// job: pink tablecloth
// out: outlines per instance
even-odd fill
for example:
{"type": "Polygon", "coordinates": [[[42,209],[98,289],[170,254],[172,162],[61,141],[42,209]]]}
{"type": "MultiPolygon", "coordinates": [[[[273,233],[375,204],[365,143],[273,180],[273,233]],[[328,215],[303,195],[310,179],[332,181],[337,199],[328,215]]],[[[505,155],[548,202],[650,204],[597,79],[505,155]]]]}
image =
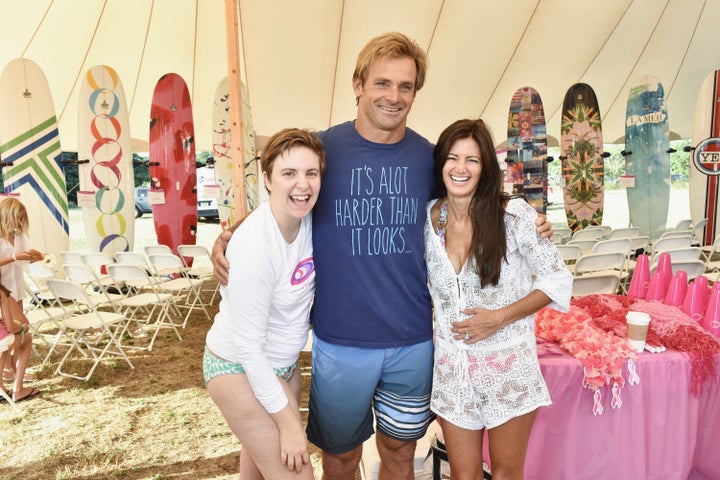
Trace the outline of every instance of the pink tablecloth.
{"type": "MultiPolygon", "coordinates": [[[[525,478],[543,480],[585,479],[600,480],[701,479],[720,480],[720,366],[715,383],[705,386],[699,398],[692,397],[689,388],[690,363],[686,355],[674,351],[660,354],[641,353],[636,364],[641,384],[631,386],[628,382],[621,392],[622,406],[618,410],[610,407],[611,394],[607,387],[602,390],[603,415],[594,416],[592,412],[593,400],[591,391],[582,387],[582,367],[577,360],[568,355],[550,355],[541,357],[541,367],[554,404],[540,409],[534,425],[526,458],[525,478]]],[[[485,460],[489,460],[485,441],[485,460]]],[[[623,376],[628,378],[626,365],[623,376]]]]}

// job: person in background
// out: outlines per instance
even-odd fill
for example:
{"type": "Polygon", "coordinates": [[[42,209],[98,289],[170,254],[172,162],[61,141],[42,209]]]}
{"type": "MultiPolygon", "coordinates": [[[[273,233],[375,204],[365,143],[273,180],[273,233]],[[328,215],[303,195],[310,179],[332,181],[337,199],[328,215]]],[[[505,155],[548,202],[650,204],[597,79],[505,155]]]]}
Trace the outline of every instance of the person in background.
{"type": "Polygon", "coordinates": [[[228,245],[227,255],[231,265],[228,285],[222,288],[219,311],[207,335],[203,369],[208,392],[242,445],[240,467],[240,479],[313,479],[313,472],[299,410],[301,379],[297,364],[299,353],[306,343],[309,329],[309,313],[315,282],[310,213],[317,199],[325,166],[325,156],[321,140],[314,134],[300,129],[285,129],[270,137],[262,155],[261,170],[270,198],[247,216],[228,245]]]}
{"type": "Polygon", "coordinates": [[[442,196],[428,203],[425,231],[425,250],[429,288],[434,307],[435,341],[431,410],[439,416],[453,480],[483,478],[483,434],[487,428],[493,479],[522,479],[525,455],[537,408],[552,403],[541,372],[536,350],[534,313],[546,305],[564,311],[568,311],[573,279],[555,246],[549,240],[537,237],[535,227],[537,212],[523,198],[511,198],[502,192],[502,178],[491,134],[483,121],[465,119],[454,122],[442,132],[434,149],[434,176],[442,196]]]}
{"type": "MultiPolygon", "coordinates": [[[[362,456],[362,444],[376,431],[376,442],[381,461],[379,473],[380,480],[412,480],[416,441],[423,437],[433,417],[429,407],[432,372],[432,309],[426,282],[422,235],[426,215],[423,206],[433,197],[432,144],[405,125],[417,92],[425,85],[426,54],[411,38],[393,31],[370,39],[358,56],[352,82],[357,108],[357,117],[320,133],[328,159],[328,168],[320,197],[313,213],[313,237],[317,282],[311,320],[313,331],[312,363],[313,367],[307,432],[309,440],[323,450],[323,479],[353,479],[362,456]]],[[[223,254],[233,229],[219,235],[212,254],[216,277],[221,284],[227,283],[228,260],[223,254]]],[[[544,218],[538,220],[539,230],[550,236],[553,232],[544,218]]]]}
{"type": "Polygon", "coordinates": [[[43,260],[43,254],[37,250],[29,248],[27,236],[29,229],[29,218],[25,207],[17,198],[9,197],[0,201],[0,284],[10,296],[5,304],[11,313],[11,321],[19,322],[20,330],[15,336],[12,349],[0,354],[0,368],[2,368],[4,380],[14,381],[13,399],[19,401],[31,398],[41,393],[38,389],[25,387],[23,382],[34,380],[34,375],[26,373],[32,344],[29,322],[23,313],[23,300],[26,290],[24,275],[24,268],[27,263],[43,260]]]}

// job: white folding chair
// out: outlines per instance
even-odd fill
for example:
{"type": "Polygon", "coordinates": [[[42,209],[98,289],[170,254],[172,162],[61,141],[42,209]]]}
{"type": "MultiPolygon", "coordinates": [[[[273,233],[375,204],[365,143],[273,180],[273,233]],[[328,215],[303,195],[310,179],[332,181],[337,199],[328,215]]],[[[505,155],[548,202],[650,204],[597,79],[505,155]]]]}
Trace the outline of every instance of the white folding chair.
{"type": "Polygon", "coordinates": [[[567,265],[572,263],[582,256],[582,248],[577,245],[566,245],[556,245],[556,247],[560,253],[563,260],[567,265]]]}
{"type": "Polygon", "coordinates": [[[83,263],[82,260],[82,254],[78,252],[66,251],[62,251],[64,252],[60,252],[60,256],[64,264],[79,264],[83,263]]]}
{"type": "Polygon", "coordinates": [[[678,221],[672,230],[677,231],[684,230],[688,230],[692,228],[692,219],[683,219],[679,221],[678,221]]]}
{"type": "Polygon", "coordinates": [[[572,236],[572,229],[565,227],[560,227],[558,228],[553,228],[553,242],[556,244],[562,244],[568,241],[572,236]]]}
{"type": "Polygon", "coordinates": [[[681,235],[662,236],[657,240],[656,240],[652,246],[652,251],[653,255],[663,252],[667,250],[690,247],[692,242],[692,238],[691,234],[683,234],[681,235]]]}
{"type": "MultiPolygon", "coordinates": [[[[88,294],[88,298],[92,303],[92,307],[109,306],[116,310],[116,303],[122,299],[124,295],[110,292],[109,286],[112,284],[112,278],[106,275],[102,282],[92,267],[84,264],[66,264],[62,266],[68,279],[83,286],[88,294]]],[[[119,285],[115,287],[119,292],[119,285]]]]}
{"type": "Polygon", "coordinates": [[[709,219],[705,218],[700,220],[692,226],[693,240],[693,245],[698,244],[696,245],[702,246],[704,245],[705,229],[709,219]]]}
{"type": "Polygon", "coordinates": [[[598,228],[591,228],[590,227],[574,232],[572,236],[571,240],[578,240],[576,241],[585,240],[592,240],[596,241],[600,240],[603,234],[603,230],[598,228]]]}
{"type": "Polygon", "coordinates": [[[620,252],[609,252],[605,253],[586,254],[578,258],[574,266],[574,275],[579,276],[590,273],[603,272],[617,273],[619,277],[624,270],[626,255],[620,252]]]}
{"type": "Polygon", "coordinates": [[[147,256],[154,254],[174,254],[171,248],[166,245],[162,244],[158,244],[154,245],[149,245],[144,247],[144,251],[147,256]]]}
{"type": "Polygon", "coordinates": [[[572,245],[579,246],[582,250],[584,254],[591,253],[594,246],[597,242],[597,240],[582,240],[573,238],[566,243],[566,245],[572,245]]]}
{"type": "MultiPolygon", "coordinates": [[[[672,272],[674,276],[677,271],[686,271],[688,280],[691,280],[703,274],[705,270],[705,262],[698,260],[678,260],[676,261],[671,261],[672,272]]],[[[652,275],[658,266],[657,262],[650,266],[650,274],[652,275]]]]}
{"type": "Polygon", "coordinates": [[[631,251],[631,238],[617,238],[613,239],[603,240],[596,243],[593,247],[592,253],[609,253],[620,252],[628,256],[631,251]]]}
{"type": "Polygon", "coordinates": [[[136,283],[143,283],[148,288],[139,293],[128,292],[122,300],[118,302],[122,309],[122,313],[127,317],[130,322],[134,322],[139,328],[134,334],[130,330],[126,331],[136,338],[143,337],[145,330],[152,331],[152,336],[147,346],[141,348],[151,351],[158,334],[161,328],[172,328],[179,341],[182,339],[169,313],[170,305],[172,301],[172,294],[160,292],[156,281],[143,266],[120,264],[107,265],[109,273],[117,284],[136,283]]]}
{"type": "Polygon", "coordinates": [[[81,254],[81,263],[93,268],[98,278],[98,281],[103,284],[108,284],[112,283],[112,278],[106,273],[106,266],[115,262],[114,261],[113,257],[103,252],[92,252],[92,253],[81,254]]]}
{"type": "Polygon", "coordinates": [[[194,309],[201,309],[209,321],[211,317],[201,297],[201,291],[204,280],[199,278],[191,278],[186,275],[186,269],[181,259],[177,255],[169,254],[151,254],[148,258],[151,265],[155,270],[157,275],[169,275],[169,280],[164,281],[159,284],[159,288],[174,294],[175,306],[181,309],[185,308],[187,312],[181,326],[185,328],[190,315],[194,309]]]}
{"type": "Polygon", "coordinates": [[[74,305],[80,304],[90,306],[89,310],[82,312],[75,309],[67,309],[67,316],[63,321],[66,333],[74,340],[57,367],[55,373],[61,375],[85,381],[89,380],[97,367],[106,355],[111,354],[123,358],[131,368],[135,368],[121,346],[120,340],[128,324],[128,319],[122,314],[112,311],[103,311],[96,308],[83,287],[77,283],[67,280],[51,279],[47,281],[49,288],[57,298],[68,300],[74,305]],[[89,354],[93,362],[88,371],[84,376],[62,370],[71,354],[75,350],[89,354]]]}
{"type": "MultiPolygon", "coordinates": [[[[0,396],[6,400],[13,408],[19,414],[21,411],[12,398],[12,396],[7,393],[4,388],[0,384],[0,396]]],[[[8,350],[13,343],[5,344],[0,343],[0,354],[8,350]]]]}
{"type": "Polygon", "coordinates": [[[670,249],[654,253],[649,262],[651,266],[658,263],[660,258],[661,254],[666,253],[670,256],[671,262],[674,262],[684,260],[696,260],[700,259],[701,253],[701,249],[698,247],[685,247],[681,248],[670,249]]]}
{"type": "Polygon", "coordinates": [[[577,297],[593,294],[613,294],[617,292],[618,287],[620,280],[619,274],[615,273],[597,273],[573,277],[572,296],[577,297]]]}
{"type": "MultiPolygon", "coordinates": [[[[201,245],[178,245],[178,253],[186,268],[186,274],[190,277],[200,278],[208,282],[214,281],[213,268],[210,253],[206,247],[201,245]]],[[[219,292],[219,282],[212,288],[204,290],[213,293],[208,304],[213,306],[216,294],[219,292]]]]}
{"type": "Polygon", "coordinates": [[[636,237],[640,235],[640,227],[623,227],[621,228],[617,228],[612,230],[610,234],[608,239],[625,238],[629,238],[636,237]]]}
{"type": "Polygon", "coordinates": [[[612,231],[612,227],[607,225],[593,225],[585,228],[584,230],[600,230],[601,232],[600,237],[598,237],[598,240],[608,239],[610,234],[612,231]]]}

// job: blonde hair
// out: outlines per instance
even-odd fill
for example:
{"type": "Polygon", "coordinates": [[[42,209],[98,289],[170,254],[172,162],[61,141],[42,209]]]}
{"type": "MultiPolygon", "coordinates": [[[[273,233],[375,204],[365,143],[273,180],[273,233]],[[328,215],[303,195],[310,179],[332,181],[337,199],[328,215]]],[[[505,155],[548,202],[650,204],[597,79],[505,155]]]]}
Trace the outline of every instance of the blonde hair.
{"type": "Polygon", "coordinates": [[[427,67],[427,63],[426,54],[418,44],[403,34],[396,32],[390,32],[378,36],[370,40],[361,51],[358,56],[355,69],[353,75],[353,81],[358,80],[364,85],[367,78],[370,66],[375,59],[390,58],[396,59],[409,58],[415,62],[416,69],[415,92],[419,91],[424,84],[427,67]]]}
{"type": "Polygon", "coordinates": [[[15,198],[5,198],[0,203],[0,238],[6,239],[12,234],[17,234],[26,235],[29,229],[29,220],[26,208],[20,201],[15,198]]]}

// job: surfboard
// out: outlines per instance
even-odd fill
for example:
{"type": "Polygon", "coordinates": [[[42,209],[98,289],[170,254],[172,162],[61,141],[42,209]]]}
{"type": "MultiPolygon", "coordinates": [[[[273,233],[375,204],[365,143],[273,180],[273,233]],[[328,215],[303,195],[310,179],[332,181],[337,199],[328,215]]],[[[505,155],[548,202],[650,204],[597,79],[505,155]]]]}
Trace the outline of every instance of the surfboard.
{"type": "MultiPolygon", "coordinates": [[[[234,224],[236,220],[234,204],[234,194],[232,182],[232,172],[230,114],[230,98],[228,86],[228,79],[226,76],[218,85],[215,92],[213,108],[213,152],[215,171],[215,181],[219,187],[218,210],[221,227],[225,229],[234,224]]],[[[248,211],[254,210],[258,203],[258,169],[249,97],[245,85],[241,84],[243,127],[243,138],[246,192],[248,211]]]]}
{"type": "Polygon", "coordinates": [[[701,240],[703,245],[710,245],[719,232],[720,212],[718,201],[720,189],[720,69],[708,75],[701,85],[697,101],[692,142],[694,149],[691,154],[689,165],[689,188],[691,217],[694,224],[705,218],[709,219],[701,240]]]}
{"type": "Polygon", "coordinates": [[[102,252],[112,256],[117,252],[132,251],[134,243],[135,210],[134,201],[134,179],[128,110],[122,82],[115,70],[105,65],[97,65],[88,69],[82,80],[78,113],[78,170],[79,184],[78,201],[82,208],[88,248],[91,252],[102,252]]]}
{"type": "Polygon", "coordinates": [[[158,243],[170,247],[177,254],[177,246],[183,244],[195,244],[197,225],[196,164],[192,107],[188,89],[183,79],[177,74],[169,73],[159,78],[153,93],[150,117],[150,166],[151,188],[150,192],[154,223],[158,243]]]}
{"type": "Polygon", "coordinates": [[[505,183],[513,183],[513,193],[523,194],[531,205],[540,213],[545,213],[547,206],[547,143],[545,117],[541,97],[534,88],[525,86],[520,88],[513,94],[509,110],[507,141],[506,172],[505,183]]]}
{"type": "Polygon", "coordinates": [[[584,83],[578,83],[571,86],[566,93],[563,103],[563,113],[561,125],[561,169],[563,180],[563,195],[567,222],[573,232],[594,225],[601,225],[604,206],[604,168],[602,131],[600,111],[595,93],[591,87],[584,83]]]}
{"type": "Polygon", "coordinates": [[[68,249],[69,239],[68,207],[65,178],[62,169],[61,159],[62,155],[57,122],[50,90],[45,75],[37,64],[28,59],[20,58],[11,61],[6,65],[0,77],[0,158],[3,164],[2,173],[4,192],[15,194],[27,209],[30,224],[28,236],[30,245],[37,250],[54,255],[61,262],[59,253],[68,249]]]}
{"type": "Polygon", "coordinates": [[[652,241],[658,238],[666,229],[669,204],[670,184],[670,166],[668,118],[664,95],[664,88],[657,78],[647,75],[636,80],[630,88],[627,102],[626,119],[626,176],[634,177],[634,185],[626,188],[628,202],[630,224],[641,229],[641,235],[648,235],[652,241]]]}

